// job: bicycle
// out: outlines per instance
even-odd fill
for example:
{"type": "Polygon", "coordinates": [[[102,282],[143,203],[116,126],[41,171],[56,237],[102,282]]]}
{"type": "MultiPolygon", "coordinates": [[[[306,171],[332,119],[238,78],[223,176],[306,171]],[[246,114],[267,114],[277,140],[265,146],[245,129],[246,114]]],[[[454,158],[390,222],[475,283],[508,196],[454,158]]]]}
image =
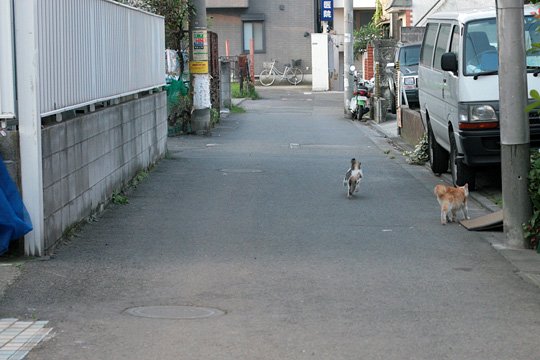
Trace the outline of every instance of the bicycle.
{"type": "Polygon", "coordinates": [[[264,62],[263,65],[264,69],[262,71],[259,76],[259,80],[262,86],[269,86],[273,84],[278,76],[280,76],[280,81],[286,78],[288,82],[293,85],[298,85],[303,79],[303,72],[297,67],[301,65],[301,60],[292,60],[293,65],[287,64],[284,65],[284,70],[279,70],[276,65],[277,60],[273,60],[272,62],[264,62]]]}

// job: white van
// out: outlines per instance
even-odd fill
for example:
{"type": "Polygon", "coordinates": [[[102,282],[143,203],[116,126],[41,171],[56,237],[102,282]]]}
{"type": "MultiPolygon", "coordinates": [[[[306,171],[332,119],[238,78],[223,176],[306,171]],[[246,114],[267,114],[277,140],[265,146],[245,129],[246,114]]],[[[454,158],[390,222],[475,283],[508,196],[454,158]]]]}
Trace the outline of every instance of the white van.
{"type": "MultiPolygon", "coordinates": [[[[448,171],[449,163],[454,183],[460,186],[467,182],[470,189],[475,189],[475,168],[482,166],[500,163],[500,132],[498,119],[499,109],[498,66],[498,45],[496,15],[496,8],[456,13],[440,13],[431,16],[428,20],[420,54],[419,75],[418,79],[420,108],[423,122],[428,135],[431,170],[438,174],[448,171]]],[[[536,30],[540,22],[531,15],[534,8],[526,6],[524,11],[525,41],[527,49],[531,49],[533,43],[540,43],[540,34],[536,30]]],[[[527,51],[528,83],[528,94],[532,88],[540,90],[540,53],[527,51]]],[[[529,114],[531,146],[540,147],[540,116],[536,111],[529,114]]]]}

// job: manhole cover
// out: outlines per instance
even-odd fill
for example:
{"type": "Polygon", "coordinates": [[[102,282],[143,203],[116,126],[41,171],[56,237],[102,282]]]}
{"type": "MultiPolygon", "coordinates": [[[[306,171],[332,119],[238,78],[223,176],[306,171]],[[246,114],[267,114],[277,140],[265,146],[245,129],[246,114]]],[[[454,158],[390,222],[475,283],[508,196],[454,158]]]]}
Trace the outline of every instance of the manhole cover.
{"type": "Polygon", "coordinates": [[[164,319],[200,319],[220,316],[226,313],[220,309],[202,307],[186,306],[143,306],[141,307],[136,307],[127,309],[126,312],[130,315],[147,318],[164,319]]]}
{"type": "Polygon", "coordinates": [[[258,169],[221,169],[220,171],[224,173],[262,173],[262,170],[258,169]]]}

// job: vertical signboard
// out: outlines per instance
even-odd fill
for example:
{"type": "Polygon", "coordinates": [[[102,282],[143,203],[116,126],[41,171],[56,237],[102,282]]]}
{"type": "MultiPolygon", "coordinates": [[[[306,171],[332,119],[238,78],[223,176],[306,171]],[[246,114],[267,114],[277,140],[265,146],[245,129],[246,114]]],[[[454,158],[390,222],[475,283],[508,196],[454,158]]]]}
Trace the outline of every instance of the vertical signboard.
{"type": "Polygon", "coordinates": [[[326,22],[333,21],[334,10],[333,1],[333,0],[320,0],[322,1],[321,6],[321,21],[328,21],[326,22]]]}
{"type": "Polygon", "coordinates": [[[208,73],[208,43],[207,30],[192,30],[192,50],[193,48],[192,60],[190,63],[190,73],[196,73],[203,74],[208,73]]]}

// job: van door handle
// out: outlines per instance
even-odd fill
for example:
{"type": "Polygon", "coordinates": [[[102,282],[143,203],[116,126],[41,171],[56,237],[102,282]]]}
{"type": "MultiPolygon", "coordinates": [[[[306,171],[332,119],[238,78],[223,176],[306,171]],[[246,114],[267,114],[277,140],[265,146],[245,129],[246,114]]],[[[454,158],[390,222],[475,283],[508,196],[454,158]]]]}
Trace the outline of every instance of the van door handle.
{"type": "Polygon", "coordinates": [[[447,81],[446,79],[443,79],[442,93],[442,97],[444,98],[446,85],[447,81]]]}

